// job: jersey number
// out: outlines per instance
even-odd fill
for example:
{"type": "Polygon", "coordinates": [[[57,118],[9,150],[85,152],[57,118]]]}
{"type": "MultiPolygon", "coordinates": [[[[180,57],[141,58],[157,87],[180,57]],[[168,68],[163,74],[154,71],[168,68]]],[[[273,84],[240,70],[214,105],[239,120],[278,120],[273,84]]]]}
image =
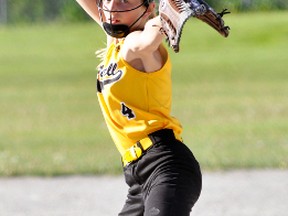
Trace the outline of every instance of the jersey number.
{"type": "Polygon", "coordinates": [[[133,111],[133,110],[126,106],[124,102],[121,102],[121,112],[123,116],[126,116],[129,120],[134,118],[136,117],[133,111]]]}

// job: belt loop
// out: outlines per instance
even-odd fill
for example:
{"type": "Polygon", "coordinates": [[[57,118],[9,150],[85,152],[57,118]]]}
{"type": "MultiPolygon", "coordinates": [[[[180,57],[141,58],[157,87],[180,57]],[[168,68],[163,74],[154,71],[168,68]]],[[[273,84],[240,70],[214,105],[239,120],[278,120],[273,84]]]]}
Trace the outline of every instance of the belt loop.
{"type": "Polygon", "coordinates": [[[144,150],[140,142],[141,141],[137,141],[136,145],[140,148],[143,153],[144,151],[144,150]]]}

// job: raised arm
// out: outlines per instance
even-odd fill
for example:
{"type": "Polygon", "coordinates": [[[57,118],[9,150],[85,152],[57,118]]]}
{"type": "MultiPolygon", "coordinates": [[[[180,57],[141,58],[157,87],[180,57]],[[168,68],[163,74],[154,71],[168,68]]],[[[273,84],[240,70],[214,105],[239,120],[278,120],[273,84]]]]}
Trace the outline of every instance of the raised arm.
{"type": "Polygon", "coordinates": [[[86,11],[86,13],[100,25],[101,25],[100,19],[99,16],[97,5],[98,0],[76,0],[79,5],[86,11]]]}
{"type": "Polygon", "coordinates": [[[156,17],[152,19],[151,19],[146,23],[143,31],[136,31],[129,34],[126,39],[125,44],[125,45],[129,47],[127,48],[134,52],[146,52],[150,53],[156,51],[162,42],[164,38],[164,35],[160,33],[161,24],[159,15],[156,17]]]}

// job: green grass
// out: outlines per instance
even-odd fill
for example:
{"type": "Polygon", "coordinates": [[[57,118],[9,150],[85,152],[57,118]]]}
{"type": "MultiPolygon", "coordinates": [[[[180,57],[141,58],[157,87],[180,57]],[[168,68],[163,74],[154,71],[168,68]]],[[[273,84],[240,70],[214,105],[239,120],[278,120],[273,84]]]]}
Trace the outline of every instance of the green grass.
{"type": "MultiPolygon", "coordinates": [[[[171,53],[174,68],[173,75],[173,114],[179,118],[184,128],[183,139],[193,151],[204,169],[265,168],[288,168],[288,54],[288,12],[279,12],[275,13],[232,14],[224,18],[231,29],[231,34],[227,39],[223,38],[209,26],[197,20],[191,20],[186,24],[183,33],[179,55],[171,53]]],[[[97,102],[95,82],[96,73],[95,68],[98,62],[93,52],[104,46],[105,40],[104,34],[92,23],[84,24],[53,24],[41,26],[12,26],[0,27],[0,176],[23,175],[105,174],[116,174],[121,172],[120,157],[107,131],[97,102]]]]}

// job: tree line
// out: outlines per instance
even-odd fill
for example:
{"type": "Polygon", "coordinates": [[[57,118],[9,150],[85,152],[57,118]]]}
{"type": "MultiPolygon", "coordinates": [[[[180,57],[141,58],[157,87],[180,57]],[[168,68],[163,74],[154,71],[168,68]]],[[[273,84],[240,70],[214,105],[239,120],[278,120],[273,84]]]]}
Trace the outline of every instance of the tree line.
{"type": "MultiPolygon", "coordinates": [[[[90,19],[79,6],[75,0],[0,0],[0,22],[5,20],[5,23],[32,23],[41,22],[62,21],[69,22],[82,21],[86,21],[90,19]]],[[[288,9],[288,0],[206,0],[206,2],[213,6],[216,10],[220,10],[226,8],[233,12],[257,11],[278,10],[284,10],[288,9]]],[[[95,1],[95,8],[96,6],[96,0],[95,1]]]]}

